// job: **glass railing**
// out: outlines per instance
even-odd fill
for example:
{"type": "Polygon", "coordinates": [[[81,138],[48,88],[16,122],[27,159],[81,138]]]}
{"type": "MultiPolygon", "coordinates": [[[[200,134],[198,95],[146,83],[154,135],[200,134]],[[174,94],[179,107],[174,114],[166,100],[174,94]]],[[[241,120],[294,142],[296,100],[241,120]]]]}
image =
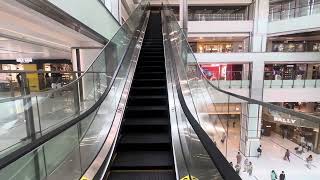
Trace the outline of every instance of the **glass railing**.
{"type": "MultiPolygon", "coordinates": [[[[197,66],[192,65],[195,61],[189,63],[187,60],[192,53],[187,41],[173,13],[166,4],[164,12],[163,13],[164,35],[165,53],[166,61],[170,62],[165,66],[171,68],[174,83],[176,83],[172,86],[177,88],[173,91],[175,101],[176,121],[176,124],[171,126],[176,126],[179,132],[179,136],[183,158],[187,168],[184,172],[180,169],[176,169],[180,179],[186,178],[193,179],[220,179],[233,180],[240,179],[221,153],[216,147],[204,130],[204,129],[209,128],[208,123],[202,120],[202,114],[208,114],[207,108],[203,107],[194,99],[193,95],[197,96],[197,99],[208,99],[200,94],[199,91],[202,91],[199,83],[195,84],[197,80],[190,77],[190,73],[197,74],[197,66]],[[189,87],[191,82],[193,87],[189,87]]],[[[178,168],[181,165],[177,164],[178,168]]]]}
{"type": "MultiPolygon", "coordinates": [[[[233,163],[235,170],[237,165],[236,156],[239,151],[243,159],[247,158],[249,163],[259,170],[255,171],[239,172],[241,177],[255,176],[259,179],[264,177],[269,178],[271,169],[265,167],[265,161],[256,161],[259,154],[257,150],[260,145],[271,148],[269,156],[283,161],[283,153],[273,154],[274,149],[285,152],[287,148],[289,152],[294,154],[303,159],[305,157],[297,152],[296,148],[300,145],[306,148],[310,146],[313,153],[320,153],[320,146],[318,141],[319,133],[320,118],[293,111],[282,107],[260,101],[262,89],[256,89],[253,87],[249,97],[243,96],[220,89],[216,86],[217,82],[213,82],[207,79],[203,69],[199,65],[190,47],[183,31],[175,19],[172,11],[165,11],[169,28],[169,41],[172,46],[172,55],[177,67],[178,84],[180,84],[184,100],[188,108],[193,116],[198,122],[206,133],[216,145],[228,161],[233,163]],[[286,143],[281,143],[281,138],[278,138],[280,131],[279,129],[284,129],[280,132],[286,132],[286,143]],[[262,135],[265,137],[261,140],[262,135]],[[278,141],[280,141],[280,147],[278,141]],[[232,111],[237,110],[237,112],[232,111]]],[[[197,134],[199,129],[194,129],[193,125],[186,122],[185,128],[181,130],[181,137],[191,137],[197,140],[203,138],[197,134]]],[[[210,169],[218,169],[221,176],[225,179],[224,174],[231,171],[221,170],[220,164],[214,161],[212,165],[207,167],[207,176],[211,176],[210,169]]],[[[195,152],[197,159],[192,161],[195,162],[201,158],[209,160],[209,158],[205,152],[204,154],[195,152]]],[[[195,168],[195,172],[189,171],[190,176],[196,175],[203,170],[193,166],[189,169],[195,168]]],[[[186,145],[186,151],[193,151],[191,146],[186,145]]],[[[200,145],[197,149],[204,149],[200,145]]],[[[244,164],[238,164],[243,168],[244,164]]],[[[216,157],[219,157],[218,152],[216,157]]]]}
{"type": "Polygon", "coordinates": [[[77,79],[77,77],[81,75],[85,71],[41,71],[43,70],[36,71],[14,70],[0,70],[0,99],[12,98],[15,97],[22,96],[21,82],[27,82],[27,86],[24,88],[28,88],[28,91],[30,91],[30,94],[35,94],[53,89],[57,89],[58,88],[66,85],[77,79]],[[22,78],[27,78],[23,80],[22,78]]]}
{"type": "Polygon", "coordinates": [[[116,113],[120,98],[125,84],[127,80],[127,76],[131,63],[131,57],[133,49],[140,48],[136,46],[142,25],[146,15],[147,1],[142,1],[140,4],[103,49],[84,74],[74,81],[67,85],[56,90],[52,90],[35,96],[29,95],[10,101],[1,101],[1,111],[5,114],[1,118],[1,144],[0,179],[79,179],[89,166],[97,154],[104,142],[116,113]],[[83,93],[81,98],[78,88],[82,88],[83,93]],[[55,98],[50,98],[53,93],[55,98]]]}
{"type": "Polygon", "coordinates": [[[282,9],[281,5],[280,8],[281,9],[283,10],[275,10],[272,8],[270,9],[269,16],[269,21],[277,21],[282,20],[295,18],[305,16],[309,16],[315,14],[319,14],[320,12],[320,3],[312,3],[312,4],[305,6],[297,7],[286,9],[282,9]]]}
{"type": "Polygon", "coordinates": [[[232,14],[189,14],[189,18],[188,16],[189,21],[239,21],[246,20],[245,18],[245,14],[243,13],[236,13],[232,14]]]}
{"type": "Polygon", "coordinates": [[[294,71],[289,72],[291,73],[286,73],[278,71],[279,72],[269,71],[265,71],[264,74],[264,79],[265,77],[264,84],[264,88],[320,88],[319,72],[315,71],[310,72],[294,71]]]}
{"type": "MultiPolygon", "coordinates": [[[[282,76],[280,72],[276,73],[272,71],[264,71],[264,80],[258,83],[263,84],[264,88],[320,88],[320,83],[319,76],[317,71],[309,72],[310,73],[305,72],[297,71],[298,72],[293,71],[289,74],[282,73],[282,76]]],[[[239,89],[246,88],[246,89],[250,88],[251,81],[250,78],[253,74],[251,73],[260,74],[259,72],[239,71],[228,71],[217,73],[208,71],[204,68],[203,72],[206,78],[206,79],[210,80],[212,84],[219,88],[224,89],[239,89]]]]}

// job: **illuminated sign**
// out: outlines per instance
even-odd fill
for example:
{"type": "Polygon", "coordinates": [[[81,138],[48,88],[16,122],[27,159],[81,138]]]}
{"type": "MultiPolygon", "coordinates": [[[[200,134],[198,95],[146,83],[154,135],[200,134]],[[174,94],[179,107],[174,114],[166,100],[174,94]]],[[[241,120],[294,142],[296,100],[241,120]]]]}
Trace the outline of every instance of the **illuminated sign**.
{"type": "Polygon", "coordinates": [[[17,57],[16,62],[21,63],[31,63],[32,62],[32,58],[18,58],[17,57]]]}
{"type": "Polygon", "coordinates": [[[285,118],[278,117],[274,117],[274,121],[285,123],[289,124],[293,124],[298,120],[293,119],[285,118]]]}

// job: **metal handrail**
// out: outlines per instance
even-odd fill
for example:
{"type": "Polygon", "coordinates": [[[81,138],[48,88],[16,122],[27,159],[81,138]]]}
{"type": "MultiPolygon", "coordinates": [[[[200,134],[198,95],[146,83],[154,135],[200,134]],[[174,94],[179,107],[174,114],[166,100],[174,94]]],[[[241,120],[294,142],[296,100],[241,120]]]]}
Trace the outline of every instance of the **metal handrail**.
{"type": "MultiPolygon", "coordinates": [[[[184,97],[181,86],[177,68],[178,64],[178,58],[173,51],[173,47],[168,47],[171,51],[170,56],[174,56],[172,59],[172,64],[173,72],[173,76],[175,83],[178,97],[182,110],[191,126],[194,131],[195,132],[204,148],[207,152],[211,160],[219,172],[219,173],[223,179],[228,180],[242,180],[239,176],[230,165],[221,152],[213,142],[207,133],[201,126],[196,119],[190,110],[184,98],[184,97]]],[[[168,24],[170,23],[166,22],[166,18],[163,19],[164,23],[162,24],[168,24]]],[[[167,32],[163,34],[166,35],[171,33],[167,32]]],[[[173,39],[168,39],[167,42],[169,42],[173,39]]],[[[192,174],[188,175],[191,179],[192,174]]],[[[169,43],[169,46],[171,46],[171,43],[169,43]]]]}

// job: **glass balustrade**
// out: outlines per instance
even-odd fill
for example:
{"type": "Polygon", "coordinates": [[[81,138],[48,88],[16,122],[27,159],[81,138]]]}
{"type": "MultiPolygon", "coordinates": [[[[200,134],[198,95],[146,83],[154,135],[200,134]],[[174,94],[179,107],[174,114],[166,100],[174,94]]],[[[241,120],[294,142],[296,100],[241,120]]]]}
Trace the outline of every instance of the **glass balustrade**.
{"type": "Polygon", "coordinates": [[[290,19],[304,16],[308,16],[320,13],[320,3],[312,3],[312,4],[305,6],[289,8],[285,9],[286,8],[282,9],[281,5],[279,8],[278,6],[273,8],[271,6],[269,14],[269,20],[270,22],[275,21],[290,19]],[[281,10],[278,10],[279,9],[281,10]]]}
{"type": "MultiPolygon", "coordinates": [[[[89,110],[93,108],[102,98],[106,97],[109,101],[106,106],[110,114],[114,114],[116,109],[119,98],[125,82],[125,79],[130,62],[122,62],[128,50],[136,40],[136,29],[141,27],[141,20],[145,15],[145,9],[147,5],[147,1],[142,1],[141,3],[102,50],[87,70],[77,79],[59,89],[51,90],[42,93],[32,94],[27,87],[30,85],[28,81],[21,82],[22,96],[0,100],[1,111],[3,114],[0,118],[0,127],[1,131],[0,140],[0,156],[3,157],[9,154],[13,151],[27,144],[76,119],[83,116],[89,110]],[[115,81],[111,84],[113,77],[115,81]],[[108,89],[110,94],[106,95],[108,89]]],[[[81,121],[74,127],[76,134],[68,135],[72,141],[77,134],[77,146],[83,142],[79,141],[84,137],[95,116],[92,112],[86,119],[81,121]]],[[[31,155],[25,163],[31,163],[30,159],[34,158],[36,153],[28,153],[31,155]]],[[[63,142],[59,141],[56,147],[64,147],[63,142]]],[[[67,151],[69,154],[71,149],[76,153],[75,146],[67,151]]],[[[45,145],[38,148],[42,150],[45,145]]],[[[0,175],[1,179],[7,179],[0,175]]],[[[16,166],[20,164],[17,160],[16,166]]],[[[48,171],[47,175],[52,173],[48,171]]],[[[6,171],[2,168],[2,172],[6,171]]],[[[22,79],[27,80],[27,78],[22,79]]]]}
{"type": "MultiPolygon", "coordinates": [[[[265,141],[261,140],[262,135],[269,139],[275,145],[281,143],[281,134],[285,134],[287,140],[285,144],[281,144],[283,147],[301,158],[305,158],[295,149],[300,145],[306,148],[310,148],[315,153],[320,153],[320,146],[318,142],[319,132],[320,118],[284,108],[268,103],[262,102],[263,86],[261,88],[251,87],[251,93],[246,96],[233,92],[229,92],[221,87],[219,79],[208,79],[208,75],[201,67],[198,63],[187,40],[183,31],[180,27],[175,18],[171,10],[165,11],[169,28],[169,40],[173,49],[173,60],[177,65],[177,74],[184,98],[188,107],[201,126],[224,155],[228,161],[233,161],[236,154],[239,150],[244,155],[248,157],[258,157],[257,148],[262,144],[264,148],[265,141]]],[[[291,83],[282,82],[282,87],[291,87],[291,83]]],[[[181,130],[183,132],[188,132],[192,133],[185,124],[186,128],[181,130]]],[[[263,81],[253,83],[260,83],[263,85],[263,81]]],[[[227,87],[231,86],[229,81],[227,87]]],[[[280,161],[283,158],[281,154],[280,161]]],[[[189,172],[192,174],[197,172],[189,172]]]]}

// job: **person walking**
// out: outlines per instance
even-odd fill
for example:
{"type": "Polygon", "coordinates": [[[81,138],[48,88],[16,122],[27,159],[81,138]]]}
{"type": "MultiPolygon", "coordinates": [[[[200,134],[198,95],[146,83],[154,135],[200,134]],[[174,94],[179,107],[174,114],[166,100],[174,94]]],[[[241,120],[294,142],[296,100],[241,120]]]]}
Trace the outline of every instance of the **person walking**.
{"type": "Polygon", "coordinates": [[[224,132],[221,139],[221,143],[224,143],[226,138],[227,137],[225,132],[224,132]]]}
{"type": "Polygon", "coordinates": [[[235,170],[237,174],[239,174],[241,169],[241,168],[240,164],[236,164],[235,166],[235,170]]]}
{"type": "Polygon", "coordinates": [[[312,155],[310,155],[306,158],[307,166],[310,170],[311,168],[311,164],[313,160],[313,159],[312,155]]]}
{"type": "Polygon", "coordinates": [[[248,158],[246,158],[244,162],[244,168],[243,172],[246,172],[248,168],[249,164],[248,158]]]}
{"type": "Polygon", "coordinates": [[[241,164],[242,158],[241,154],[240,153],[239,151],[236,157],[237,161],[237,164],[241,164]]]}
{"type": "Polygon", "coordinates": [[[285,180],[285,174],[283,170],[279,177],[279,180],[285,180]]]}
{"type": "Polygon", "coordinates": [[[285,153],[285,155],[283,159],[286,160],[288,160],[290,163],[290,152],[288,148],[285,153]]]}
{"type": "Polygon", "coordinates": [[[262,146],[260,145],[257,149],[258,154],[258,158],[261,156],[262,152],[262,146]]]}
{"type": "Polygon", "coordinates": [[[253,171],[253,167],[252,162],[251,163],[250,161],[247,169],[247,173],[248,171],[249,176],[251,176],[253,171]]]}
{"type": "MultiPolygon", "coordinates": [[[[59,71],[58,73],[56,67],[52,67],[52,71],[53,71],[51,74],[51,85],[52,89],[58,89],[62,87],[62,75],[59,71]]],[[[54,96],[54,91],[51,96],[52,99],[54,96]]],[[[60,95],[62,95],[62,93],[60,90],[60,95]]]]}
{"type": "Polygon", "coordinates": [[[271,172],[271,180],[277,180],[277,175],[275,171],[273,169],[271,172]]]}
{"type": "Polygon", "coordinates": [[[229,163],[232,168],[233,166],[233,162],[231,160],[229,163]]]}

